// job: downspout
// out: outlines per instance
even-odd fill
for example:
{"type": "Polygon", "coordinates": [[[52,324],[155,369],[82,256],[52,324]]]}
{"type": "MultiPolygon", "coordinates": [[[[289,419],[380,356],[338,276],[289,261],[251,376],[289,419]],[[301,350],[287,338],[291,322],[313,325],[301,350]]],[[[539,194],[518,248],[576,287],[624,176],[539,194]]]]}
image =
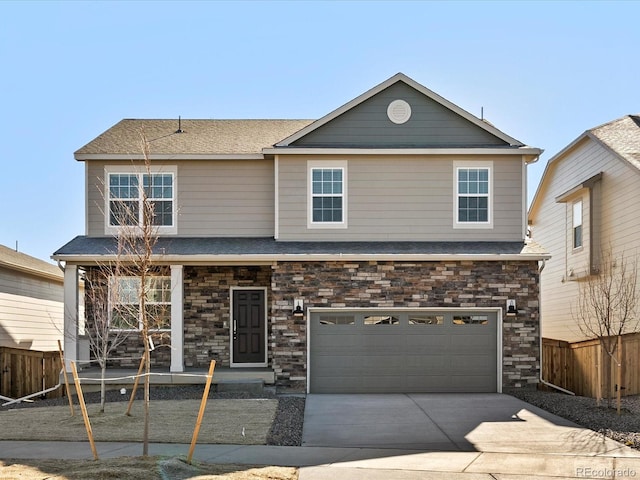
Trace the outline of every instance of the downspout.
{"type": "MultiPolygon", "coordinates": [[[[540,328],[540,340],[539,347],[540,351],[539,355],[540,361],[540,367],[539,382],[546,386],[560,391],[567,394],[575,396],[575,393],[556,385],[549,382],[543,379],[543,350],[541,330],[540,328]]],[[[546,260],[542,258],[542,262],[538,270],[539,277],[541,278],[541,274],[544,269],[546,265],[546,260]]],[[[539,305],[540,321],[542,317],[541,312],[542,303],[540,298],[541,294],[541,289],[539,289],[539,305]]]]}

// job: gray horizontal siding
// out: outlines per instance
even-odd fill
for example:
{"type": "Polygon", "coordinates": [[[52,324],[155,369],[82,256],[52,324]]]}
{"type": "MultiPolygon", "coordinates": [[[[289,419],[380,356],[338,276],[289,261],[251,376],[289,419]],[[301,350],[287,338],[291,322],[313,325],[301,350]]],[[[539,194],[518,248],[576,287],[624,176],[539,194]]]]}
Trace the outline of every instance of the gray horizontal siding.
{"type": "Polygon", "coordinates": [[[0,267],[0,346],[39,350],[57,350],[57,340],[62,340],[63,322],[63,288],[62,281],[55,282],[0,267]]]}
{"type": "Polygon", "coordinates": [[[5,293],[13,295],[22,295],[49,301],[62,301],[63,295],[63,283],[61,278],[59,282],[55,282],[47,280],[31,275],[0,267],[0,293],[5,293]]]}
{"type": "Polygon", "coordinates": [[[339,116],[323,126],[299,139],[293,145],[298,147],[313,146],[400,147],[435,147],[504,146],[505,142],[405,84],[399,82],[339,116]],[[411,105],[412,115],[408,122],[398,125],[390,121],[387,115],[387,106],[396,99],[403,99],[411,105]]]}
{"type": "MultiPolygon", "coordinates": [[[[449,157],[358,157],[349,159],[347,169],[347,229],[329,229],[307,228],[307,159],[303,157],[280,157],[279,162],[279,240],[326,240],[347,241],[362,240],[451,241],[522,241],[523,224],[522,185],[522,162],[520,157],[481,159],[493,160],[494,190],[494,225],[492,229],[453,229],[454,202],[453,179],[453,159],[449,157]]],[[[469,160],[464,157],[454,160],[469,160]]]]}
{"type": "MultiPolygon", "coordinates": [[[[182,161],[171,163],[154,162],[155,165],[178,165],[177,194],[177,202],[178,216],[177,220],[178,236],[273,236],[274,202],[273,162],[269,160],[232,161],[182,161]]],[[[105,162],[91,162],[88,169],[87,235],[92,236],[104,236],[104,197],[102,192],[105,162]]]]}

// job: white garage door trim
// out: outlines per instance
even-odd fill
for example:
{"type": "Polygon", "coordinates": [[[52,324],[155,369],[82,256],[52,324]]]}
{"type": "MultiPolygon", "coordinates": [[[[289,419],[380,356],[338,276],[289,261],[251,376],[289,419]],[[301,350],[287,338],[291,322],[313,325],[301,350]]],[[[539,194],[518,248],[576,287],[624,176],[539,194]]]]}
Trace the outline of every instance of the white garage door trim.
{"type": "Polygon", "coordinates": [[[312,324],[311,319],[312,313],[327,313],[361,312],[365,311],[386,313],[395,312],[412,312],[416,311],[425,312],[442,312],[444,311],[453,313],[458,312],[488,312],[496,314],[496,379],[496,391],[502,394],[503,334],[502,336],[503,327],[502,308],[496,307],[441,308],[433,307],[376,307],[337,308],[325,307],[306,307],[306,313],[307,345],[306,392],[310,394],[312,365],[311,348],[312,324]]]}

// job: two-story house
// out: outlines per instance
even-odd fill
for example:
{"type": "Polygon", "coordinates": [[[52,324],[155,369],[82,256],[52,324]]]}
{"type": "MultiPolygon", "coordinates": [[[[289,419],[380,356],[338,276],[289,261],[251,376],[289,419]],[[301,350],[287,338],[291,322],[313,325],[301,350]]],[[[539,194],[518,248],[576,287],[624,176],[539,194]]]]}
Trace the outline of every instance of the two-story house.
{"type": "Polygon", "coordinates": [[[553,255],[541,273],[542,333],[544,337],[572,342],[594,337],[583,329],[577,319],[580,284],[601,273],[601,261],[607,257],[617,262],[625,261],[629,272],[637,261],[640,245],[640,218],[634,206],[640,187],[640,115],[628,115],[587,130],[549,160],[531,206],[529,216],[533,239],[553,255]]]}
{"type": "Polygon", "coordinates": [[[548,255],[526,242],[526,169],[542,152],[511,137],[400,73],[318,120],[181,120],[137,120],[121,121],[74,153],[86,166],[86,235],[75,238],[53,255],[65,265],[67,325],[66,357],[77,357],[77,273],[114,256],[118,226],[113,204],[140,201],[137,185],[153,185],[160,239],[154,248],[157,263],[171,268],[161,281],[171,293],[161,297],[170,305],[171,349],[158,350],[153,362],[178,373],[189,367],[204,368],[213,357],[220,366],[241,369],[265,367],[274,371],[276,385],[311,392],[493,392],[537,383],[539,372],[538,262],[548,255]],[[152,175],[138,168],[142,157],[137,136],[142,127],[151,142],[152,175]]]}

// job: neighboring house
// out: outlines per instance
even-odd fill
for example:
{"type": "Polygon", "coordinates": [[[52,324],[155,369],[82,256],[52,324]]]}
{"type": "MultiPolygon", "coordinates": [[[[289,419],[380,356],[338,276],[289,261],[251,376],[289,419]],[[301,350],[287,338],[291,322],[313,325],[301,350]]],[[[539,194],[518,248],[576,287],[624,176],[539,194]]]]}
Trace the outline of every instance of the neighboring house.
{"type": "MultiPolygon", "coordinates": [[[[542,153],[516,140],[400,73],[318,120],[122,120],[74,153],[86,165],[87,232],[59,249],[53,257],[65,263],[66,306],[71,312],[77,303],[78,271],[87,273],[97,261],[113,259],[118,228],[116,212],[123,201],[135,206],[141,201],[136,185],[152,181],[158,222],[160,238],[155,249],[157,263],[171,268],[163,280],[171,308],[170,329],[171,349],[156,349],[152,362],[178,373],[187,368],[205,368],[213,357],[220,367],[272,369],[278,386],[313,392],[489,392],[535,384],[539,376],[538,262],[548,255],[526,242],[526,167],[542,153]],[[141,172],[140,128],[151,141],[152,175],[141,172]],[[101,185],[109,185],[109,195],[104,198],[101,185]]],[[[69,334],[65,355],[72,360],[79,347],[69,334]]],[[[141,347],[136,335],[121,350],[122,356],[141,347]]],[[[67,329],[73,334],[78,314],[68,316],[67,329]]]]}
{"type": "Polygon", "coordinates": [[[552,254],[541,274],[542,337],[574,342],[586,339],[573,316],[579,291],[579,282],[591,274],[598,275],[600,259],[603,253],[610,251],[614,259],[623,254],[629,261],[637,258],[640,245],[640,218],[636,204],[640,190],[640,115],[629,115],[586,131],[555,156],[549,160],[530,209],[529,221],[533,239],[552,254]]]}
{"type": "Polygon", "coordinates": [[[57,266],[0,245],[0,346],[43,351],[58,350],[58,340],[63,340],[63,273],[57,266]]]}

